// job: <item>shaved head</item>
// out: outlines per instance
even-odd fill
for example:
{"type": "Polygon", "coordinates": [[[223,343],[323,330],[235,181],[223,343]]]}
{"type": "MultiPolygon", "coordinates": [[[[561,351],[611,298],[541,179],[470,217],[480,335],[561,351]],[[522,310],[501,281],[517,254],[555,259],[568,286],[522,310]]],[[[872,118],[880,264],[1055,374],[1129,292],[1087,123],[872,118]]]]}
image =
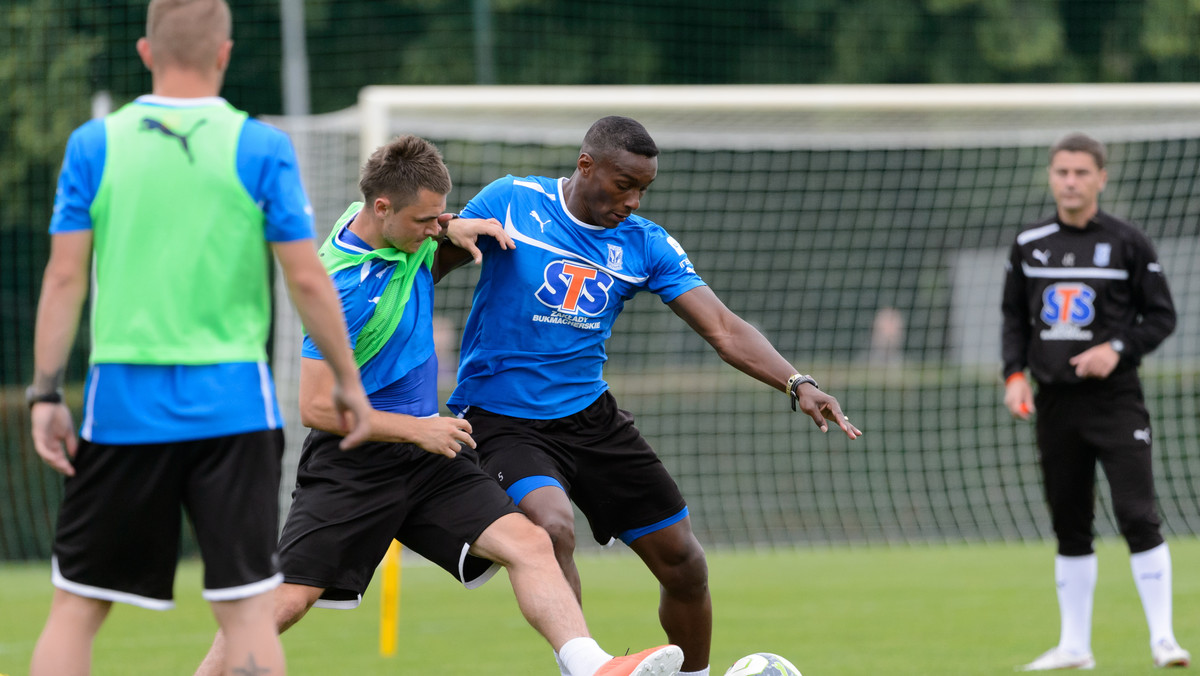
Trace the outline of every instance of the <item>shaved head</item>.
{"type": "Polygon", "coordinates": [[[657,157],[659,151],[654,141],[643,125],[631,118],[620,116],[609,116],[600,119],[593,124],[586,134],[580,151],[586,153],[599,160],[609,157],[616,151],[625,151],[649,158],[657,157]]]}
{"type": "Polygon", "coordinates": [[[146,34],[154,61],[157,65],[203,71],[216,61],[220,49],[231,37],[231,12],[225,0],[152,0],[148,8],[146,34]]]}

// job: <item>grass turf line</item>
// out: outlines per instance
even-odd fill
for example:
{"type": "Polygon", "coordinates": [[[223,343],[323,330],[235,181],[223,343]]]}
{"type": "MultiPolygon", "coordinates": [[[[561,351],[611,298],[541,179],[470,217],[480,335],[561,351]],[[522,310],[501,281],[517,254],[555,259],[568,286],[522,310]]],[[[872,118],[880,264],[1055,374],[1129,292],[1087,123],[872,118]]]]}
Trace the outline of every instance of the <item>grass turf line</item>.
{"type": "MultiPolygon", "coordinates": [[[[726,550],[709,552],[714,608],[713,676],[720,676],[737,657],[756,651],[778,652],[793,661],[806,676],[1011,674],[1015,665],[1031,660],[1057,640],[1058,622],[1053,580],[1053,546],[1046,544],[820,548],[755,552],[726,550]]],[[[556,674],[549,646],[523,621],[503,574],[481,589],[468,592],[437,567],[407,558],[403,578],[398,655],[387,659],[378,654],[378,585],[369,588],[362,607],[352,611],[316,610],[282,637],[292,675],[441,673],[464,675],[556,674]]],[[[175,610],[163,613],[116,605],[96,643],[94,676],[190,674],[206,650],[216,625],[199,594],[200,564],[187,560],[180,569],[175,610]]],[[[657,622],[657,587],[638,559],[626,550],[581,555],[585,611],[593,634],[608,651],[620,654],[666,641],[657,622]]],[[[1098,675],[1156,674],[1150,663],[1147,632],[1122,542],[1104,540],[1098,548],[1100,563],[1093,636],[1098,675]]],[[[47,563],[0,565],[0,675],[26,675],[30,655],[52,595],[47,563]]],[[[1174,568],[1176,634],[1183,646],[1200,651],[1200,559],[1200,539],[1171,539],[1174,568]]]]}

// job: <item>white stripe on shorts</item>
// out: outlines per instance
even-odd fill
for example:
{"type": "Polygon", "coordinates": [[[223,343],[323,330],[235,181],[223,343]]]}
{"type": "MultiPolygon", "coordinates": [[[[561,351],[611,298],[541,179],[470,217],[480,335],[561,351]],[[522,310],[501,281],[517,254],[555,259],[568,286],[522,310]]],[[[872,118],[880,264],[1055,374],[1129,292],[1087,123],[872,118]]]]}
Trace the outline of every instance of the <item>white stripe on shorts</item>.
{"type": "Polygon", "coordinates": [[[269,578],[245,585],[219,589],[207,589],[202,592],[202,597],[208,601],[231,601],[245,599],[275,589],[283,582],[283,576],[280,572],[269,578]]]}
{"type": "Polygon", "coordinates": [[[171,600],[155,599],[74,582],[68,580],[61,574],[58,564],[57,557],[52,557],[52,583],[57,588],[82,597],[122,603],[153,610],[168,610],[174,608],[174,602],[171,600]]]}

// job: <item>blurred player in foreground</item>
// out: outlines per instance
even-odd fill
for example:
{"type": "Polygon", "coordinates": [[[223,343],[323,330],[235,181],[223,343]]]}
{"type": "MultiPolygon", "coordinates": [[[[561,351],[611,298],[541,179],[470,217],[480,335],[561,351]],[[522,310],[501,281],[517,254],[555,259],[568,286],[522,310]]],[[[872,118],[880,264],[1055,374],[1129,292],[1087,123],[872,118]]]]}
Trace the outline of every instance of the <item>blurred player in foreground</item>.
{"type": "Polygon", "coordinates": [[[640,556],[661,584],[659,618],[669,641],[684,648],[684,674],[709,674],[712,614],[705,555],[692,530],[686,504],[676,483],[634,425],[632,415],[618,407],[602,376],[606,341],[625,301],[644,289],[656,294],[732,366],[790,396],[791,403],[826,431],[830,420],[852,440],[862,433],[845,418],[836,399],[818,389],[815,379],[798,372],[756,329],[729,310],[697,275],[682,246],[659,225],[633,214],[657,173],[658,148],[644,127],[633,119],[615,116],[599,119],[586,133],[573,175],[568,178],[506,177],[493,182],[468,203],[463,217],[500,219],[518,248],[509,252],[485,241],[483,268],[463,337],[458,385],[448,404],[472,423],[482,464],[532,520],[549,531],[558,561],[579,597],[582,585],[573,558],[575,544],[573,501],[588,518],[594,538],[602,544],[619,537],[640,556]]]}
{"type": "Polygon", "coordinates": [[[171,608],[182,506],[192,520],[205,565],[204,594],[230,641],[230,669],[244,673],[284,674],[284,660],[272,618],[272,590],[281,582],[275,554],[282,449],[282,425],[264,350],[271,318],[268,256],[276,255],[300,315],[330,360],[336,390],[333,427],[349,431],[346,448],[366,438],[370,407],[353,361],[335,293],[315,253],[311,218],[290,142],[282,132],[249,119],[218,96],[232,46],[230,10],[223,0],[154,0],[149,4],[146,35],[136,49],[152,75],[153,91],[105,118],[84,124],[69,138],[51,225],[52,245],[39,302],[35,340],[35,379],[29,390],[34,446],[44,461],[67,477],[53,551],[54,596],[49,617],[32,656],[34,676],[88,674],[94,638],[115,600],[157,610],[171,608]],[[60,387],[88,288],[94,251],[97,277],[92,318],[92,347],[79,442],[60,387]]]}
{"type": "Polygon", "coordinates": [[[1176,317],[1167,283],[1150,240],[1132,224],[1099,210],[1098,198],[1107,181],[1104,145],[1084,134],[1070,134],[1050,148],[1049,185],[1057,206],[1056,215],[1023,228],[1012,246],[1003,296],[1003,374],[1006,380],[1005,405],[1014,417],[1027,421],[1036,412],[1036,434],[1044,486],[1058,545],[1054,569],[1062,623],[1059,644],[1023,668],[1030,671],[1094,667],[1090,633],[1098,562],[1092,546],[1097,460],[1110,482],[1115,517],[1131,553],[1131,568],[1149,626],[1152,658],[1157,667],[1187,666],[1191,656],[1175,642],[1172,619],[1172,568],[1168,547],[1161,533],[1152,475],[1151,430],[1137,369],[1142,356],[1152,351],[1174,330],[1176,317]],[[1036,396],[1025,374],[1027,368],[1039,387],[1036,396]]]}
{"type": "MultiPolygon", "coordinates": [[[[484,219],[455,219],[444,213],[452,182],[437,148],[423,139],[406,135],[377,150],[364,165],[359,185],[365,202],[350,204],[319,253],[339,292],[359,367],[373,406],[371,440],[352,452],[342,452],[332,395],[334,379],[321,351],[306,338],[301,366],[300,407],[303,423],[313,429],[304,443],[293,503],[279,541],[284,583],[277,592],[276,617],[281,632],[300,620],[312,606],[355,608],[393,538],[444,568],[469,589],[482,585],[502,566],[506,567],[522,613],[563,658],[571,676],[675,675],[682,659],[679,647],[665,646],[614,659],[591,640],[579,605],[555,561],[547,533],[528,520],[475,461],[470,423],[458,418],[437,416],[437,365],[432,322],[433,285],[445,273],[479,254],[475,242],[480,235],[504,250],[514,246],[498,222],[484,219]]],[[[221,661],[225,636],[219,635],[199,674],[213,674],[221,661]]]]}

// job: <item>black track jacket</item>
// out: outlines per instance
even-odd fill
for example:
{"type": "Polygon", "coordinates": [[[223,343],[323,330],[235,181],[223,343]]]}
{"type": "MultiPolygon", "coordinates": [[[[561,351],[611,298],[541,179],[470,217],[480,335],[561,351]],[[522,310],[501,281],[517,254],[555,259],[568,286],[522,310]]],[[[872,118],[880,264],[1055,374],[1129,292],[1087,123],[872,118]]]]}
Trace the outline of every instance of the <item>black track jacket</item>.
{"type": "Polygon", "coordinates": [[[1154,350],[1175,328],[1176,316],[1168,285],[1150,240],[1136,226],[1101,211],[1083,229],[1060,224],[1057,215],[1026,227],[1017,236],[1007,262],[1003,302],[1002,356],[1004,378],[1028,367],[1034,379],[1043,384],[1080,383],[1068,359],[1094,345],[1116,339],[1125,345],[1113,376],[1137,368],[1142,356],[1154,350]]]}

